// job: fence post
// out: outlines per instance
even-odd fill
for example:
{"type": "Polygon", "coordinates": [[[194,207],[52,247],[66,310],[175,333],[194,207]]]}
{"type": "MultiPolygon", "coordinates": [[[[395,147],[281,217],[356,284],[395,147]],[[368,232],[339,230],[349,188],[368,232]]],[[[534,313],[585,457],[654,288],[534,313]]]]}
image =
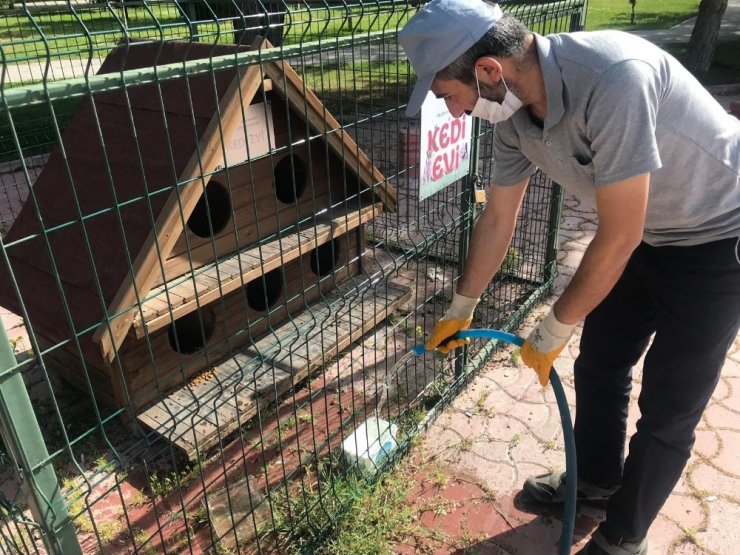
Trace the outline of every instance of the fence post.
{"type": "Polygon", "coordinates": [[[7,450],[17,466],[27,492],[28,501],[34,518],[44,531],[43,540],[46,548],[50,553],[58,555],[81,555],[82,551],[76,537],[53,466],[49,458],[42,434],[20,371],[17,366],[13,350],[4,327],[0,321],[0,434],[7,450]]]}
{"type": "MultiPolygon", "coordinates": [[[[458,257],[458,277],[464,273],[464,265],[468,252],[477,212],[474,200],[475,189],[478,185],[478,162],[480,150],[480,120],[472,117],[472,134],[469,172],[465,179],[461,205],[462,216],[458,257]]],[[[456,357],[455,372],[456,377],[464,374],[468,361],[468,349],[466,345],[462,350],[460,356],[456,357]]]]}
{"type": "Polygon", "coordinates": [[[563,199],[563,188],[558,184],[553,181],[550,202],[550,212],[548,226],[544,272],[544,281],[552,283],[557,273],[557,257],[559,242],[559,235],[560,221],[562,213],[563,199]]]}
{"type": "Polygon", "coordinates": [[[587,0],[584,0],[581,5],[579,10],[575,11],[571,16],[570,28],[569,30],[570,32],[583,31],[585,28],[585,23],[587,12],[588,3],[587,0]]]}

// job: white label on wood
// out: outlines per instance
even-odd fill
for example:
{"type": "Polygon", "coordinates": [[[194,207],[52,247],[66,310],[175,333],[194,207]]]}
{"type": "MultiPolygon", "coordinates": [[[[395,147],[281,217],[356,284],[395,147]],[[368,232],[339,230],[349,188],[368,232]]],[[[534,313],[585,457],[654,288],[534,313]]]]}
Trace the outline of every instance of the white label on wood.
{"type": "Polygon", "coordinates": [[[225,146],[227,166],[232,166],[269,153],[275,144],[274,128],[270,102],[249,105],[244,112],[244,121],[238,126],[225,146]]]}

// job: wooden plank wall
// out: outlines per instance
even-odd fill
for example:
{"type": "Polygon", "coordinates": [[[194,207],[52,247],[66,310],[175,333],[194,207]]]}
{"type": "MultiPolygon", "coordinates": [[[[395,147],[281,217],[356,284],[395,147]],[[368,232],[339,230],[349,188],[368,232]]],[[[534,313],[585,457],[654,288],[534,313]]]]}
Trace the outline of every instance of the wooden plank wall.
{"type": "Polygon", "coordinates": [[[354,212],[332,211],[331,217],[321,216],[284,233],[274,241],[250,248],[219,260],[218,264],[211,264],[198,271],[174,280],[151,291],[149,296],[141,305],[141,314],[134,319],[130,335],[137,338],[143,338],[146,330],[150,333],[169,324],[176,319],[194,310],[198,303],[206,304],[279,267],[301,256],[307,252],[368,222],[382,212],[382,203],[377,203],[354,212]]]}

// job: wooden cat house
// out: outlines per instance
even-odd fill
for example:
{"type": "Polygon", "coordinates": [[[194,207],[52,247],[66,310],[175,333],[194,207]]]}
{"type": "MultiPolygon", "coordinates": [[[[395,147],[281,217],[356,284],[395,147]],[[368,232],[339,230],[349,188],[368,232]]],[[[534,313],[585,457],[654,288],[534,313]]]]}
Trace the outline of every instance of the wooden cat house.
{"type": "MultiPolygon", "coordinates": [[[[364,306],[365,294],[355,305],[364,315],[360,323],[350,307],[331,310],[331,295],[347,298],[348,277],[361,275],[364,247],[363,225],[384,210],[395,210],[396,192],[288,63],[275,61],[96,94],[82,100],[33,188],[33,192],[4,241],[32,330],[40,341],[44,360],[60,375],[88,391],[103,405],[130,408],[141,422],[177,441],[189,455],[213,443],[214,438],[256,409],[257,382],[268,378],[275,393],[288,386],[278,384],[271,353],[279,343],[280,371],[294,382],[316,365],[317,355],[330,356],[382,318],[408,292],[385,287],[381,303],[364,306]],[[279,330],[298,330],[307,313],[314,321],[318,316],[347,332],[332,344],[313,345],[305,334],[279,330]],[[218,430],[195,437],[195,412],[221,412],[218,430]],[[213,387],[194,396],[193,387],[205,381],[213,387]],[[252,405],[236,398],[248,389],[252,405]],[[310,310],[318,299],[322,307],[310,310]]],[[[171,42],[120,45],[105,60],[98,73],[111,73],[233,53],[236,47],[171,42]]],[[[21,314],[21,306],[11,288],[2,288],[0,304],[21,314]]]]}

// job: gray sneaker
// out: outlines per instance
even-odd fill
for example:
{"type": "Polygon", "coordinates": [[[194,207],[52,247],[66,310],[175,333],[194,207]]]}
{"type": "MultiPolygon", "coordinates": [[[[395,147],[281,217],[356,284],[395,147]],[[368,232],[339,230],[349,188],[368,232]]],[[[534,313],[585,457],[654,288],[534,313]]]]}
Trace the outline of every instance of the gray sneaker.
{"type": "MultiPolygon", "coordinates": [[[[548,504],[561,504],[565,502],[566,492],[566,477],[565,472],[554,472],[531,477],[525,481],[523,488],[526,493],[538,502],[548,504]]],[[[577,496],[577,501],[606,501],[618,490],[619,486],[615,486],[608,488],[603,488],[578,479],[577,496]]]]}
{"type": "Polygon", "coordinates": [[[648,546],[646,538],[639,542],[623,542],[619,545],[613,544],[603,536],[599,530],[597,530],[583,549],[579,550],[576,555],[648,555],[648,546]]]}

